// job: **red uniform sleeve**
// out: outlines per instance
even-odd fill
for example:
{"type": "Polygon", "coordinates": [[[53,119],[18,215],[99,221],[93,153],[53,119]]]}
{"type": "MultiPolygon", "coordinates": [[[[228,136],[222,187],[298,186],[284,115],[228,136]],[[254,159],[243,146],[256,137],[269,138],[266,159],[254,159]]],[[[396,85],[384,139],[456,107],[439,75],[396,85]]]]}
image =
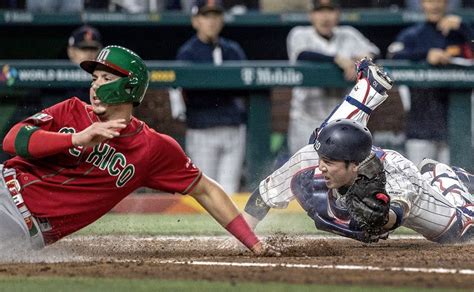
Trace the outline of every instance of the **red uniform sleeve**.
{"type": "Polygon", "coordinates": [[[41,158],[43,157],[50,156],[68,149],[74,146],[72,143],[72,134],[57,133],[43,130],[26,123],[19,123],[12,128],[5,138],[4,143],[4,150],[8,153],[25,157],[41,158]],[[29,131],[34,131],[34,132],[29,135],[29,131]]]}
{"type": "Polygon", "coordinates": [[[14,144],[15,138],[20,128],[24,124],[20,123],[17,123],[19,124],[14,125],[7,134],[4,139],[2,147],[4,151],[10,154],[15,155],[16,153],[15,154],[14,144]]]}
{"type": "Polygon", "coordinates": [[[188,194],[197,184],[201,177],[201,171],[193,164],[191,160],[184,152],[178,143],[172,137],[154,132],[155,137],[149,139],[151,145],[148,154],[150,156],[149,175],[146,179],[145,184],[148,187],[172,193],[179,192],[177,193],[188,194]]]}
{"type": "Polygon", "coordinates": [[[15,125],[7,134],[3,142],[3,149],[8,153],[28,158],[28,157],[39,158],[49,156],[63,151],[73,147],[71,134],[57,133],[54,125],[61,121],[68,111],[79,100],[71,99],[57,104],[52,107],[34,115],[15,125]]]}

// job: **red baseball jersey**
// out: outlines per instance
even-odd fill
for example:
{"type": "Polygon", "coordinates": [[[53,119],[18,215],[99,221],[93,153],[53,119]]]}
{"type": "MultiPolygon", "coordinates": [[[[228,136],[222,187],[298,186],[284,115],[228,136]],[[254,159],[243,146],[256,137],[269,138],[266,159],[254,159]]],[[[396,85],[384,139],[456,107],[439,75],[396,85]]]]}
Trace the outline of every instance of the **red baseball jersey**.
{"type": "MultiPolygon", "coordinates": [[[[27,159],[17,156],[5,162],[5,167],[16,169],[18,178],[22,186],[23,198],[31,212],[36,218],[49,220],[50,230],[43,230],[44,239],[49,244],[92,223],[111,209],[121,200],[139,187],[147,187],[171,193],[177,192],[185,194],[191,191],[201,178],[201,174],[174,139],[166,135],[158,133],[136,118],[132,118],[128,126],[120,132],[120,136],[93,147],[76,147],[55,155],[39,159],[27,159]]],[[[77,98],[72,98],[55,105],[27,119],[26,122],[34,124],[45,130],[66,133],[80,132],[95,122],[100,122],[91,107],[77,98]]]]}

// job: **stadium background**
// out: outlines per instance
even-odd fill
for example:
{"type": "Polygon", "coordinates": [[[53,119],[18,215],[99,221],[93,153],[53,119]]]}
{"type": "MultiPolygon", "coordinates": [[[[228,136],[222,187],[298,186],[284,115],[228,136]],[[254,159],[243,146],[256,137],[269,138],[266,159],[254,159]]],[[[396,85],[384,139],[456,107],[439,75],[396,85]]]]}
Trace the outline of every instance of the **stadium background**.
{"type": "MultiPolygon", "coordinates": [[[[34,65],[36,60],[67,60],[66,49],[67,45],[66,41],[72,30],[85,22],[95,26],[102,32],[104,44],[120,44],[140,53],[146,61],[172,61],[176,55],[177,48],[194,34],[188,15],[175,12],[159,14],[129,14],[92,12],[64,15],[33,14],[19,11],[3,11],[0,15],[2,45],[0,49],[0,60],[33,60],[29,63],[34,65]]],[[[240,42],[250,61],[279,60],[281,65],[287,66],[286,37],[290,29],[296,25],[308,24],[305,13],[263,14],[252,12],[244,15],[226,15],[226,23],[222,35],[240,42]]],[[[422,14],[398,9],[344,9],[340,23],[353,25],[381,49],[381,60],[386,54],[387,48],[401,29],[423,19],[422,14]]],[[[4,110],[0,122],[0,133],[4,133],[12,124],[43,107],[41,100],[50,95],[56,96],[57,100],[63,99],[61,90],[55,91],[57,87],[69,86],[55,82],[42,83],[41,87],[47,87],[48,91],[39,91],[21,86],[9,86],[5,77],[0,85],[2,109],[9,106],[10,110],[4,110]]],[[[258,150],[251,143],[255,140],[249,139],[247,162],[253,161],[255,157],[268,156],[265,152],[275,154],[283,146],[282,140],[287,130],[290,89],[274,82],[275,86],[267,86],[262,88],[237,86],[252,93],[270,97],[270,102],[263,103],[267,111],[271,110],[271,123],[269,127],[273,138],[258,150]]],[[[138,108],[136,114],[157,130],[175,137],[182,144],[185,125],[171,118],[167,92],[156,87],[166,87],[166,82],[152,79],[151,89],[143,106],[138,108]]],[[[396,90],[391,91],[392,98],[375,113],[370,124],[371,130],[375,132],[386,131],[392,135],[377,143],[403,151],[404,112],[396,90]]],[[[462,104],[457,104],[464,112],[452,112],[452,116],[456,116],[456,126],[451,127],[453,132],[452,149],[453,162],[467,168],[471,168],[473,157],[466,152],[472,152],[472,141],[470,133],[461,140],[460,135],[456,135],[457,128],[472,127],[471,114],[465,112],[471,108],[469,97],[463,97],[462,104]]],[[[247,165],[244,175],[242,190],[247,191],[253,187],[258,179],[252,177],[250,168],[259,173],[268,173],[270,157],[264,167],[257,165],[247,165]]],[[[312,72],[314,78],[335,84],[339,87],[346,85],[335,67],[330,71],[336,78],[329,78],[321,72],[322,79],[312,72]]],[[[474,18],[472,10],[466,9],[458,13],[469,22],[474,18]]],[[[461,85],[450,82],[448,86],[460,86],[469,88],[471,79],[461,85]]],[[[206,83],[194,74],[193,83],[206,83]]],[[[253,138],[259,140],[258,133],[253,132],[253,138]]],[[[87,86],[87,82],[83,82],[81,86],[87,86]]]]}
{"type": "MultiPolygon", "coordinates": [[[[32,66],[44,60],[55,69],[54,60],[67,60],[66,52],[67,38],[73,29],[84,23],[92,24],[101,31],[104,44],[119,44],[136,51],[148,62],[160,69],[160,61],[173,71],[173,63],[168,62],[175,58],[177,48],[194,33],[190,25],[189,16],[178,13],[148,14],[133,15],[116,13],[86,12],[82,14],[58,15],[36,14],[20,11],[0,11],[0,65],[3,69],[0,81],[0,134],[1,138],[11,125],[39,109],[41,104],[37,89],[32,86],[9,84],[4,65],[15,64],[22,59],[32,66]]],[[[243,15],[226,15],[226,24],[222,35],[239,42],[245,51],[251,64],[275,66],[287,67],[286,37],[290,29],[296,25],[307,24],[305,13],[267,14],[250,13],[243,15]]],[[[199,217],[185,217],[192,213],[200,213],[201,209],[191,199],[172,196],[159,196],[149,193],[129,197],[116,207],[115,213],[132,213],[157,212],[174,215],[170,217],[153,217],[152,221],[156,220],[177,227],[171,231],[145,229],[141,234],[203,234],[198,231],[190,232],[199,217]],[[172,225],[177,221],[190,223],[187,227],[172,225]],[[151,204],[160,207],[148,209],[151,204]]],[[[423,19],[421,14],[400,9],[343,9],[342,24],[352,24],[381,49],[381,57],[385,56],[387,47],[401,29],[423,19]]],[[[269,130],[270,141],[263,141],[265,148],[251,152],[254,147],[250,138],[247,148],[250,155],[258,156],[260,151],[269,153],[268,165],[258,166],[260,176],[267,172],[282,146],[287,127],[290,87],[276,84],[271,86],[246,88],[257,101],[262,101],[258,106],[266,107],[270,123],[264,131],[269,130]]],[[[169,134],[182,143],[185,126],[171,118],[167,93],[158,80],[135,114],[160,132],[169,134]]],[[[473,160],[472,149],[472,103],[470,95],[457,96],[458,103],[451,115],[451,121],[458,120],[452,126],[453,136],[457,133],[463,138],[452,144],[452,153],[462,153],[456,160],[472,171],[473,160]]],[[[404,131],[403,112],[395,89],[390,100],[375,113],[370,126],[373,131],[390,131],[398,135],[404,131]]],[[[132,233],[142,225],[127,217],[112,214],[83,233],[87,235],[132,233]],[[111,217],[125,224],[108,226],[111,217]]],[[[291,222],[303,226],[297,229],[298,234],[315,234],[313,228],[297,205],[292,205],[288,211],[296,214],[282,216],[291,222]]],[[[252,189],[259,178],[247,162],[243,182],[243,195],[233,196],[242,210],[247,191],[252,189]]],[[[263,233],[283,232],[292,233],[294,227],[276,219],[267,227],[263,227],[263,233]]],[[[312,76],[321,79],[329,72],[337,86],[346,86],[337,67],[323,67],[321,76],[312,76]]],[[[474,79],[467,79],[461,82],[439,81],[469,89],[473,87],[474,79]]],[[[474,23],[474,10],[464,9],[458,13],[470,22],[474,23]]],[[[387,145],[403,150],[401,141],[387,139],[387,145]]],[[[50,94],[55,95],[56,82],[40,83],[50,90],[50,94]]],[[[210,221],[207,234],[222,234],[210,221]]],[[[429,287],[429,281],[416,284],[416,281],[407,281],[410,285],[429,287]]],[[[11,272],[6,274],[23,276],[22,272],[11,272]]],[[[308,71],[317,75],[317,64],[312,64],[316,69],[308,71]]],[[[395,67],[412,65],[391,63],[395,67]]],[[[381,285],[398,286],[383,282],[376,282],[381,285]]],[[[258,137],[261,133],[257,128],[253,133],[258,137]]],[[[190,64],[187,72],[192,73],[194,69],[190,64]]],[[[252,156],[247,156],[247,161],[252,160],[252,156]]],[[[463,282],[457,287],[465,287],[463,282]]],[[[467,73],[472,69],[464,68],[467,73]]],[[[199,82],[197,73],[195,82],[199,82]]],[[[441,287],[450,287],[444,283],[441,287]]]]}

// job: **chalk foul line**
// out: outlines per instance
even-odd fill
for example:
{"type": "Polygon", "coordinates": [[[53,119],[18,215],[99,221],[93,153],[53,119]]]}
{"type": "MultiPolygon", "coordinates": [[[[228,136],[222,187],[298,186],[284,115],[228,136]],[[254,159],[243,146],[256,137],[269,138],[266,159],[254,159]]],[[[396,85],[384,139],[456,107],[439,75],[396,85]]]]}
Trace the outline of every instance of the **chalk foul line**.
{"type": "Polygon", "coordinates": [[[170,260],[166,261],[159,261],[156,263],[163,264],[190,265],[203,266],[220,266],[243,267],[276,267],[303,269],[319,269],[323,270],[327,269],[344,270],[357,270],[380,271],[400,272],[419,273],[447,274],[451,274],[474,275],[474,270],[468,269],[458,269],[436,268],[427,268],[405,267],[379,267],[373,266],[351,265],[328,265],[306,264],[275,263],[263,263],[241,262],[227,262],[205,261],[179,261],[170,260]]]}

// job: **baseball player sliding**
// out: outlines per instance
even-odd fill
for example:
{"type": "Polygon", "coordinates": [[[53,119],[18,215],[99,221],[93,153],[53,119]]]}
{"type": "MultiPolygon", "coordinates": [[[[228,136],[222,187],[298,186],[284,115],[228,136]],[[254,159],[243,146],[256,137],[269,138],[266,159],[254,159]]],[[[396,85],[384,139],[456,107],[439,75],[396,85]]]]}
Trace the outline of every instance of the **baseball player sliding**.
{"type": "Polygon", "coordinates": [[[235,206],[219,185],[204,175],[189,159],[175,140],[168,136],[156,132],[143,122],[132,116],[132,108],[140,104],[148,87],[149,75],[146,65],[136,53],[119,46],[109,46],[101,50],[95,61],[84,61],[80,65],[84,70],[92,74],[89,105],[74,97],[57,104],[15,125],[4,139],[3,150],[16,156],[0,165],[0,242],[2,251],[10,247],[41,248],[58,240],[90,224],[102,216],[126,196],[139,187],[148,187],[172,193],[190,194],[226,229],[257,255],[267,252],[235,206]]]}
{"type": "Polygon", "coordinates": [[[365,242],[376,242],[380,239],[386,239],[391,231],[402,225],[419,233],[429,240],[441,243],[463,241],[471,238],[474,233],[473,223],[474,209],[472,193],[474,189],[474,177],[461,169],[449,166],[426,158],[418,168],[410,161],[395,151],[373,147],[371,133],[365,126],[372,111],[388,97],[386,91],[392,87],[392,81],[383,70],[366,58],[357,64],[358,81],[349,94],[311,137],[310,144],[302,148],[285,164],[262,181],[247,202],[244,215],[253,228],[265,217],[270,208],[285,208],[295,197],[307,213],[315,221],[316,228],[365,242]]]}

